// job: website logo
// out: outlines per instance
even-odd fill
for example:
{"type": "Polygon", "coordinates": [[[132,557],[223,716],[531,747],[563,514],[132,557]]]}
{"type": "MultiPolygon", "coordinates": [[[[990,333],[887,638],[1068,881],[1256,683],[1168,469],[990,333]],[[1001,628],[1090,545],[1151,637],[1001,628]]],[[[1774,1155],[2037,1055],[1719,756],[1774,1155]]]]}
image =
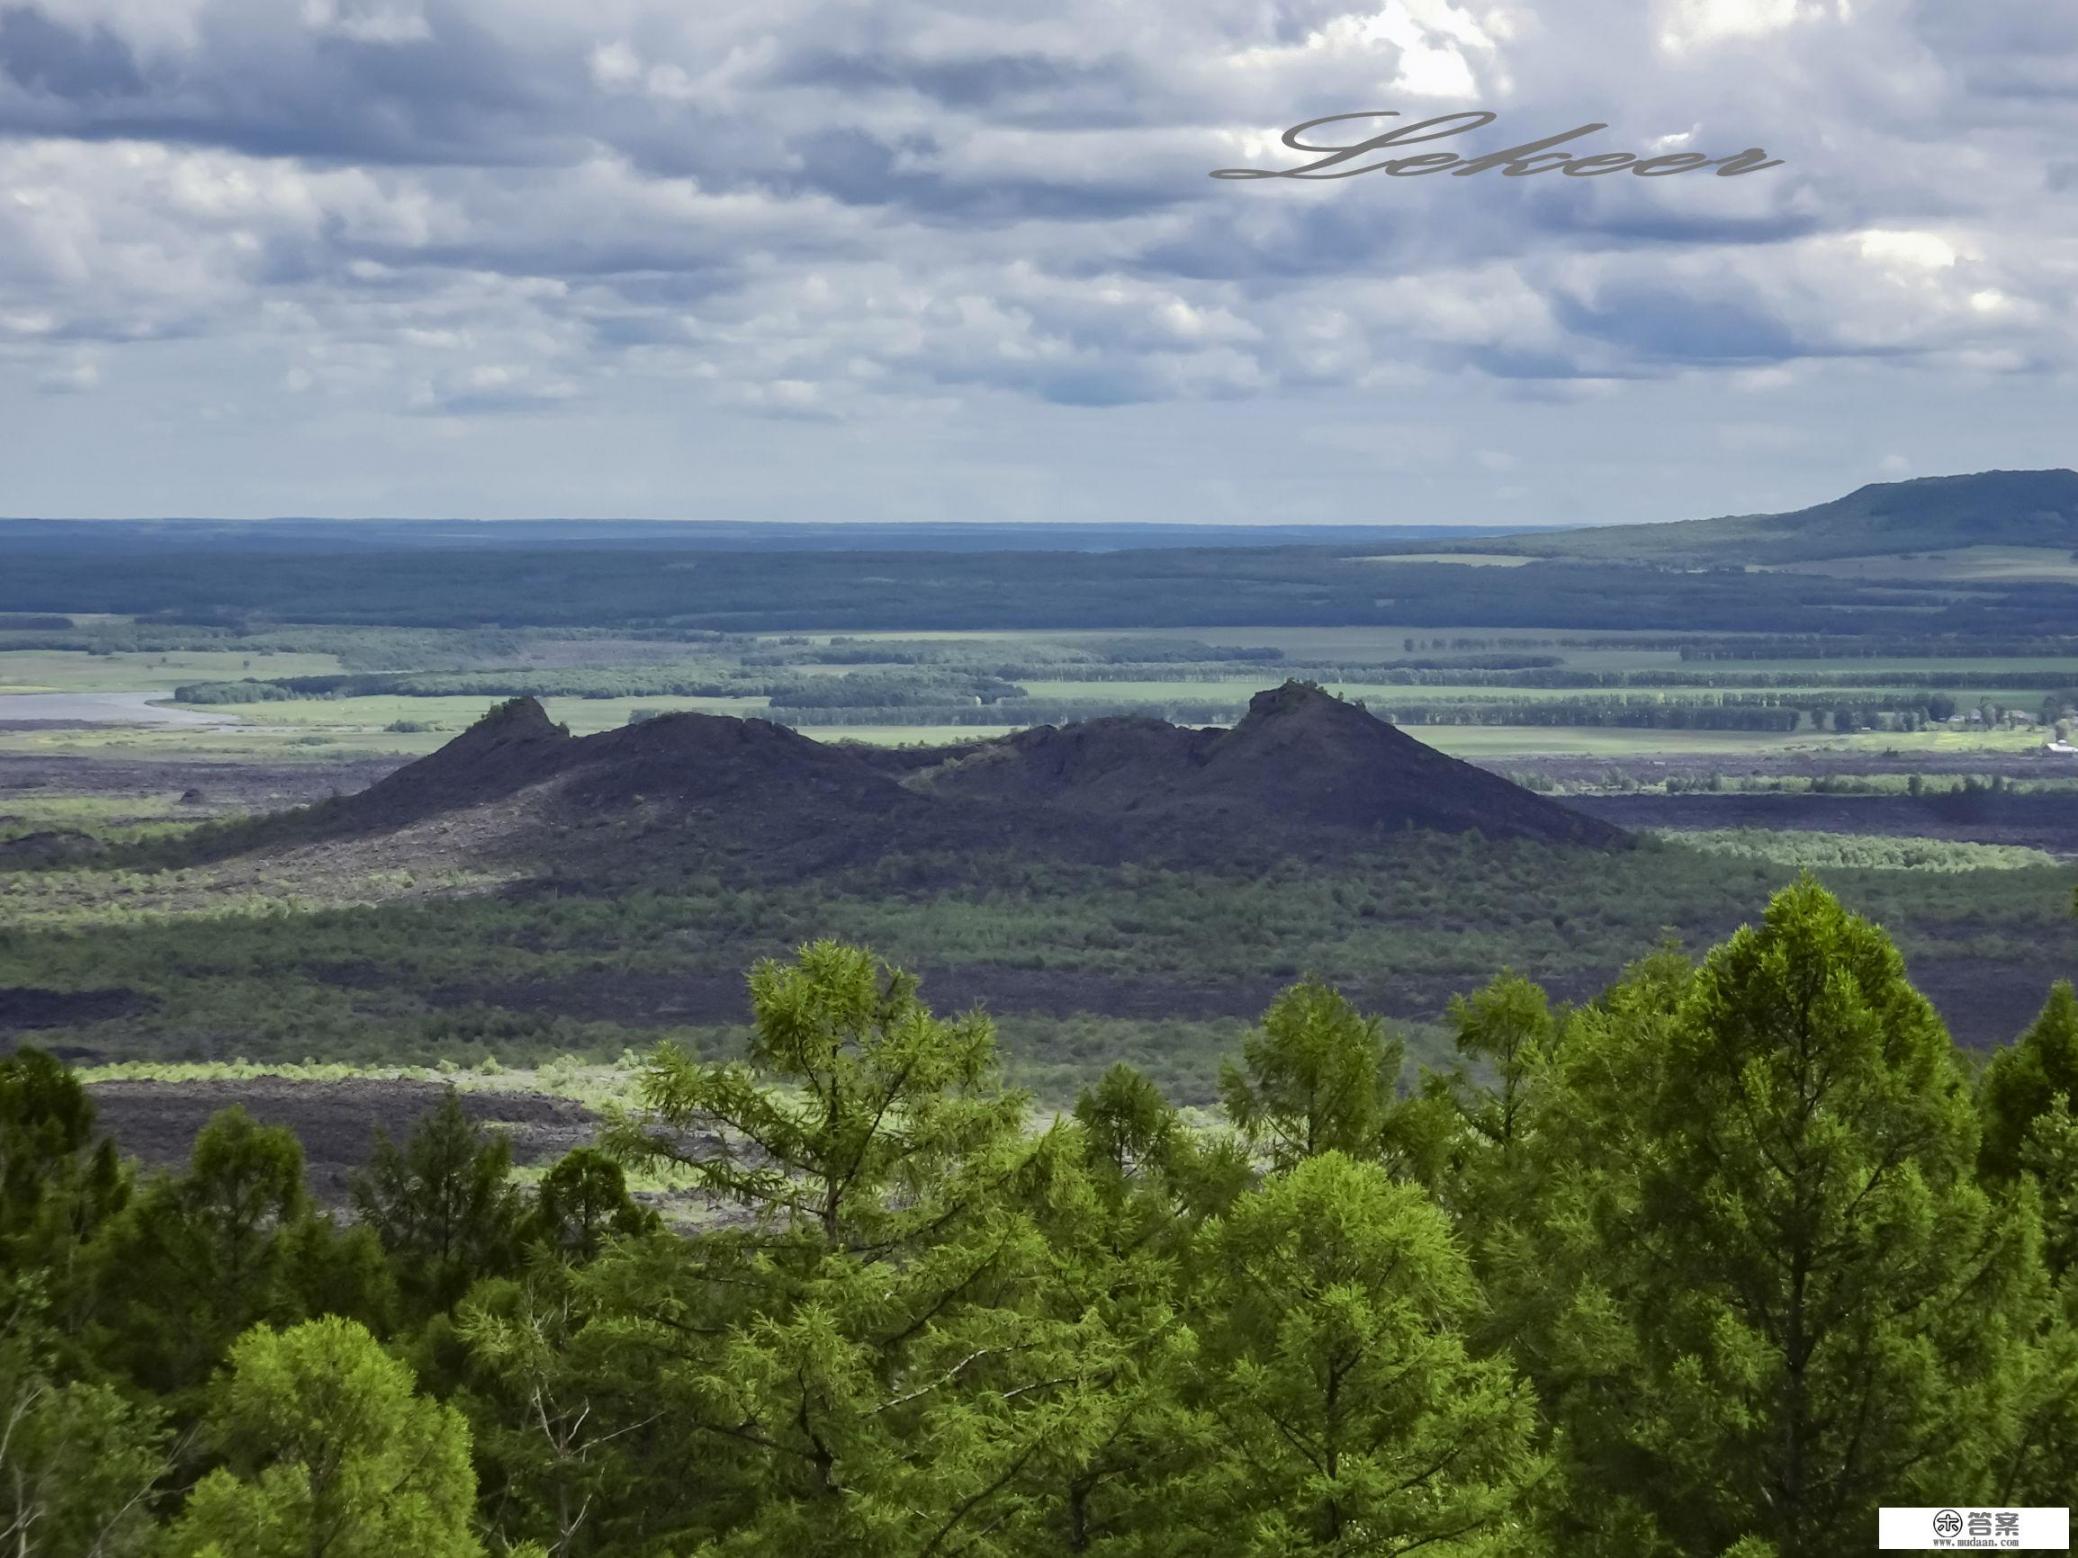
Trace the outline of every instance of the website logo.
{"type": "Polygon", "coordinates": [[[1879,1512],[1878,1548],[1882,1550],[1947,1551],[2070,1551],[2069,1508],[1973,1507],[1966,1505],[1918,1508],[1883,1507],[1879,1512]]]}

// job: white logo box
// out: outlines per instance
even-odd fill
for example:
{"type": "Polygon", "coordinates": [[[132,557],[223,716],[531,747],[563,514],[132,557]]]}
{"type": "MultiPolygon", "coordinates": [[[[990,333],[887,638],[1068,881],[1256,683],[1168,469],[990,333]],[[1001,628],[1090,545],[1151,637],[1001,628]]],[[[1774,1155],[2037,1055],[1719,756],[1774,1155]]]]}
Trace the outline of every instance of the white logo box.
{"type": "Polygon", "coordinates": [[[2070,1551],[2070,1509],[1958,1504],[1920,1508],[1884,1507],[1880,1511],[1878,1549],[1929,1552],[1958,1551],[2070,1551]]]}

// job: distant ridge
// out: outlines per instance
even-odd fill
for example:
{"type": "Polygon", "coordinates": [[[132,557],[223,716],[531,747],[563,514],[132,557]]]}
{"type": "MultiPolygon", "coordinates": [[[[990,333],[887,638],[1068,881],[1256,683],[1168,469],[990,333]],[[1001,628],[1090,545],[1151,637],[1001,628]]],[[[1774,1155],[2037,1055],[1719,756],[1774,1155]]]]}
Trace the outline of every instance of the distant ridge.
{"type": "Polygon", "coordinates": [[[1652,524],[1608,526],[1523,536],[1507,542],[1473,541],[1464,550],[1604,561],[1669,561],[1774,564],[1949,550],[1983,545],[2065,549],[2078,548],[2078,472],[2064,468],[1935,476],[1866,485],[1840,498],[1797,511],[1652,524]]]}
{"type": "Polygon", "coordinates": [[[998,740],[922,751],[825,744],[763,720],[688,713],[662,716],[587,737],[572,737],[528,697],[503,703],[445,746],[359,793],[263,823],[264,841],[379,838],[410,828],[463,841],[476,856],[552,861],[610,873],[659,856],[762,862],[787,870],[852,864],[893,850],[1012,849],[1056,858],[1178,860],[1334,853],[1409,828],[1606,847],[1625,841],[1622,831],[1434,750],[1360,708],[1296,681],[1258,694],[1233,730],[1193,729],[1145,719],[1107,719],[1027,730],[998,740]]]}
{"type": "Polygon", "coordinates": [[[388,518],[338,519],[287,517],[253,520],[182,517],[93,520],[0,516],[0,552],[51,551],[92,556],[190,552],[288,554],[442,551],[606,550],[760,552],[1068,552],[1382,544],[1509,534],[1523,528],[1492,524],[1211,524],[1179,521],[819,522],[697,520],[388,518]]]}

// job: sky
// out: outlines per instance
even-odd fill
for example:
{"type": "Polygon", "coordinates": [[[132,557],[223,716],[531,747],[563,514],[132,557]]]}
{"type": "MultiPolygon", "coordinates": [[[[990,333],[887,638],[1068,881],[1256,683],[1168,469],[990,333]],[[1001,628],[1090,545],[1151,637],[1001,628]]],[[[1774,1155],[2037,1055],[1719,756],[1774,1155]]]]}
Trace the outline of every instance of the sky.
{"type": "Polygon", "coordinates": [[[2078,5],[2055,0],[1066,0],[1045,7],[933,0],[0,0],[0,515],[643,517],[745,520],[1595,523],[1787,509],[1904,476],[2078,463],[2078,5]],[[1580,153],[1766,152],[1782,165],[1745,174],[1214,180],[1214,168],[1303,166],[1278,136],[1303,119],[1372,112],[1349,139],[1472,109],[1498,117],[1446,143],[1468,157],[1597,122],[1580,153]]]}

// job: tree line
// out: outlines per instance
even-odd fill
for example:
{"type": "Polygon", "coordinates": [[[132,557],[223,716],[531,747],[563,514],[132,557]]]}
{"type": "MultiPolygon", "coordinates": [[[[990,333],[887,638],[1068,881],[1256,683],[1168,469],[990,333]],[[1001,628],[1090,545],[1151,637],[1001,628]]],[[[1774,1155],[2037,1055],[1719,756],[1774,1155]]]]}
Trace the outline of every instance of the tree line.
{"type": "MultiPolygon", "coordinates": [[[[960,663],[913,665],[889,658],[877,669],[834,676],[759,674],[773,657],[745,655],[740,660],[553,669],[534,668],[324,674],[187,682],[174,688],[177,702],[202,705],[379,696],[430,697],[472,696],[613,698],[635,696],[766,697],[776,706],[894,706],[970,699],[1026,698],[1020,679],[1076,683],[1142,682],[1230,684],[1252,673],[1231,661],[1076,663],[1024,662],[977,654],[960,663]]],[[[2078,698],[2070,670],[1967,671],[1951,665],[1931,669],[1872,672],[1810,671],[1586,670],[1560,667],[1554,656],[1478,656],[1456,661],[1290,662],[1279,669],[1310,681],[1410,687],[1694,692],[1696,702],[1737,701],[1772,703],[1820,688],[1883,695],[1857,701],[1887,707],[1955,706],[1954,690],[2043,691],[2060,707],[2078,698]]],[[[857,664],[820,654],[786,664],[857,664]]]]}
{"type": "Polygon", "coordinates": [[[642,1074],[643,1108],[524,1188],[452,1094],[401,1143],[381,1138],[341,1217],[312,1205],[295,1137],[229,1111],[204,1129],[184,1172],[144,1177],[95,1132],[89,1092],[53,1058],[25,1049],[0,1068],[0,1546],[27,1555],[451,1555],[1412,1553],[1815,1558],[1868,1547],[1878,1504],[2066,1502],[2078,1445],[2078,997],[2059,985],[2035,1025],[1973,1075],[1882,932],[1805,878],[1700,962],[1663,945],[1577,1009],[1506,973],[1451,1008],[1456,1063],[1406,1077],[1398,1039],[1319,980],[1286,989],[1223,1071],[1217,1121],[1188,1120],[1142,1075],[1118,1065],[1050,1122],[1004,1082],[989,1019],[934,1015],[911,978],[856,947],[821,941],[751,971],[753,1027],[742,1059],[715,1064],[666,1045],[642,1074]],[[697,1215],[666,1221],[629,1184],[701,1191],[697,1215]]]}
{"type": "Polygon", "coordinates": [[[721,634],[1085,629],[1125,635],[1162,627],[1192,630],[1366,625],[1414,628],[1863,637],[1938,643],[1982,637],[2007,643],[2070,637],[2070,586],[1977,579],[1965,597],[1946,579],[1867,582],[1785,572],[1699,571],[1595,561],[1540,562],[1516,569],[1362,562],[1333,547],[1185,548],[1104,552],[703,552],[692,569],[681,552],[576,547],[451,550],[396,548],[325,554],[222,550],[208,553],[11,552],[0,576],[0,611],[30,614],[125,614],[202,627],[268,622],[377,627],[522,629],[532,627],[704,630],[721,634]]]}

